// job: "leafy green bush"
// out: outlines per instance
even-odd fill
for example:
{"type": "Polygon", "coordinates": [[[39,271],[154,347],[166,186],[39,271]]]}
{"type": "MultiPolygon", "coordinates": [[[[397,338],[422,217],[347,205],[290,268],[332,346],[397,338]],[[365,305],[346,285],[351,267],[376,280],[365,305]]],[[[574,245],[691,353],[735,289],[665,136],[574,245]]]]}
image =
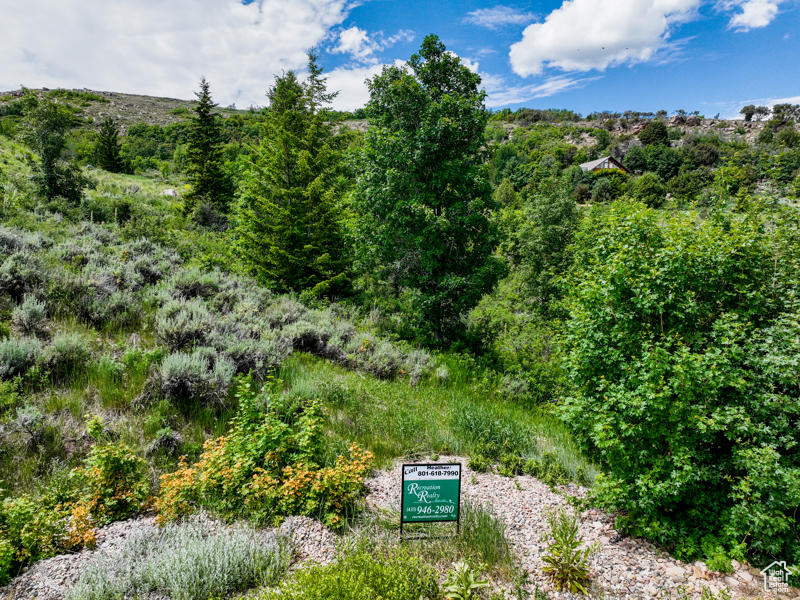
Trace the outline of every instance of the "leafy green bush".
{"type": "Polygon", "coordinates": [[[23,335],[27,335],[40,336],[47,331],[47,311],[46,304],[40,301],[33,295],[27,294],[23,297],[23,300],[12,312],[11,320],[12,328],[17,332],[23,335]]]}
{"type": "Polygon", "coordinates": [[[95,521],[101,524],[124,518],[141,509],[149,497],[150,485],[147,463],[124,444],[95,444],[86,459],[83,469],[78,472],[83,479],[85,488],[84,497],[95,521]]]}
{"type": "Polygon", "coordinates": [[[589,580],[589,571],[588,560],[596,549],[591,546],[584,547],[578,535],[578,522],[574,514],[568,513],[564,508],[560,508],[547,515],[549,530],[548,534],[549,542],[542,559],[545,564],[543,568],[544,573],[550,577],[557,591],[565,590],[571,593],[578,593],[587,594],[586,586],[589,580]]]}
{"type": "Polygon", "coordinates": [[[5,585],[9,580],[11,576],[11,570],[14,558],[14,552],[12,544],[7,539],[0,537],[0,586],[5,585]]]}
{"type": "Polygon", "coordinates": [[[718,536],[725,551],[733,551],[743,539],[754,561],[782,555],[793,563],[800,562],[797,507],[800,503],[800,459],[797,422],[798,390],[793,374],[800,349],[800,328],[797,317],[800,229],[796,213],[778,210],[765,223],[759,214],[719,214],[705,221],[693,213],[665,214],[634,204],[620,203],[592,213],[577,238],[575,263],[569,281],[568,317],[565,340],[569,349],[567,365],[574,390],[561,407],[564,419],[607,469],[594,488],[599,501],[627,512],[620,526],[673,548],[684,559],[701,555],[701,539],[708,534],[718,536]]]}
{"type": "Polygon", "coordinates": [[[281,515],[303,514],[319,518],[329,525],[340,524],[343,516],[355,511],[356,503],[363,491],[363,479],[371,467],[372,454],[362,451],[354,444],[350,447],[349,456],[339,456],[332,467],[321,466],[325,455],[324,436],[321,426],[321,412],[317,402],[303,400],[286,395],[273,395],[267,391],[257,394],[251,389],[249,381],[245,380],[238,390],[239,407],[228,435],[207,441],[199,461],[191,466],[182,460],[179,470],[161,477],[161,492],[156,504],[160,520],[167,521],[182,517],[201,506],[228,517],[246,517],[261,524],[281,515]]]}
{"type": "Polygon", "coordinates": [[[15,377],[25,375],[26,372],[37,363],[41,356],[42,352],[41,344],[34,338],[8,338],[0,342],[0,379],[11,379],[15,377]]]}
{"type": "Polygon", "coordinates": [[[208,519],[198,515],[182,523],[168,524],[161,529],[146,530],[127,539],[121,548],[111,553],[99,554],[88,564],[67,596],[68,600],[110,600],[114,598],[146,596],[152,594],[165,595],[174,600],[203,600],[226,597],[254,586],[273,585],[288,568],[292,552],[286,540],[276,537],[263,537],[255,531],[242,526],[226,527],[209,531],[208,519]]]}
{"type": "Polygon", "coordinates": [[[367,540],[362,540],[353,547],[345,548],[331,565],[323,566],[311,566],[297,572],[294,578],[279,589],[261,597],[266,600],[372,600],[379,598],[398,600],[419,600],[423,598],[440,598],[440,593],[435,570],[430,566],[423,563],[407,547],[376,547],[367,540]]]}

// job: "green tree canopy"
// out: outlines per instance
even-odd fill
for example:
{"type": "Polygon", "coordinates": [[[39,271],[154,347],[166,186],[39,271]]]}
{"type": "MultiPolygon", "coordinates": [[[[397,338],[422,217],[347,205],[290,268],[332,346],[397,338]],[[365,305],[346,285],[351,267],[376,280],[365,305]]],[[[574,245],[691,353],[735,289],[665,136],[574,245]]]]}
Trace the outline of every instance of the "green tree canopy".
{"type": "Polygon", "coordinates": [[[67,134],[74,124],[74,115],[66,106],[59,104],[48,98],[37,98],[31,94],[26,99],[27,109],[21,127],[20,137],[26,143],[39,155],[40,160],[35,169],[34,180],[41,194],[48,200],[60,196],[73,203],[79,203],[83,189],[89,182],[82,174],[79,167],[75,163],[65,159],[63,155],[67,142],[67,134]]]}
{"type": "Polygon", "coordinates": [[[483,162],[483,138],[488,116],[484,106],[485,93],[479,90],[480,77],[463,65],[458,57],[448,52],[437,36],[429,35],[405,67],[389,66],[368,83],[371,95],[367,108],[369,126],[361,155],[355,196],[360,220],[358,228],[362,269],[375,272],[388,283],[409,293],[413,316],[420,333],[443,344],[457,336],[462,326],[461,318],[496,281],[503,268],[493,252],[498,243],[497,229],[488,216],[495,206],[483,162]]]}
{"type": "Polygon", "coordinates": [[[186,199],[187,209],[190,210],[200,204],[222,211],[226,209],[231,193],[230,184],[223,169],[222,152],[223,139],[219,114],[213,110],[217,105],[211,100],[210,85],[203,77],[200,83],[200,91],[196,92],[197,104],[194,109],[195,116],[192,120],[188,141],[187,171],[191,189],[186,199]]]}
{"type": "Polygon", "coordinates": [[[780,555],[796,565],[800,560],[797,510],[800,505],[800,395],[797,384],[797,357],[800,350],[800,328],[797,321],[797,276],[800,236],[796,212],[788,210],[763,216],[719,214],[707,220],[692,212],[668,214],[633,203],[620,202],[593,210],[576,235],[574,263],[565,285],[569,315],[564,340],[568,354],[567,367],[573,390],[561,408],[564,419],[607,470],[594,489],[600,499],[625,512],[628,531],[660,541],[687,559],[699,556],[706,536],[712,536],[729,552],[744,542],[751,557],[767,562],[780,555]]]}
{"type": "Polygon", "coordinates": [[[330,295],[343,291],[350,260],[344,240],[340,202],[346,186],[341,145],[326,122],[324,111],[318,110],[320,103],[334,96],[325,89],[325,82],[312,54],[308,57],[313,76],[303,85],[292,70],[278,77],[268,92],[270,106],[267,112],[261,143],[253,151],[241,188],[236,217],[237,247],[244,262],[260,280],[280,290],[310,290],[319,295],[330,295]]]}
{"type": "Polygon", "coordinates": [[[101,168],[110,172],[120,172],[123,168],[123,161],[121,155],[121,145],[119,141],[119,126],[112,118],[108,117],[102,121],[95,148],[95,151],[97,163],[101,168]]]}
{"type": "Polygon", "coordinates": [[[669,140],[668,131],[665,123],[660,120],[656,120],[647,124],[639,134],[638,137],[641,142],[644,146],[655,145],[669,145],[669,140]]]}

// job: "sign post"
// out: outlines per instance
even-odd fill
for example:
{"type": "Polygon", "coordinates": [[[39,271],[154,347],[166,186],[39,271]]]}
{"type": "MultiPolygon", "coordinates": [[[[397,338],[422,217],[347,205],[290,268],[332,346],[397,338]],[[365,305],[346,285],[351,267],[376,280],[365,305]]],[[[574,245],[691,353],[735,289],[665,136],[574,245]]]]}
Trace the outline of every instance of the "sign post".
{"type": "Polygon", "coordinates": [[[461,463],[446,463],[444,464],[402,464],[401,510],[400,533],[402,538],[404,523],[455,522],[457,534],[460,530],[461,463]]]}

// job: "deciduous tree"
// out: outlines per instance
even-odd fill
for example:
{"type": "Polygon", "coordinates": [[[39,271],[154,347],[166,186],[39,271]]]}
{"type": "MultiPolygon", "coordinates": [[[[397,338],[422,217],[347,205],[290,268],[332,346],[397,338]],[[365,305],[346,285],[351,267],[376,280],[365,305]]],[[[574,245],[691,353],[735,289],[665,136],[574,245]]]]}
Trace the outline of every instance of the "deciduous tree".
{"type": "Polygon", "coordinates": [[[498,230],[488,216],[495,207],[485,169],[482,145],[488,116],[484,106],[485,93],[479,90],[480,77],[471,71],[433,35],[429,35],[406,67],[389,66],[368,83],[371,98],[367,106],[369,125],[359,165],[356,200],[360,222],[358,229],[361,267],[377,274],[408,297],[411,316],[419,333],[439,343],[446,343],[459,336],[462,315],[476,304],[483,293],[492,287],[503,269],[493,253],[498,243],[498,230]]]}

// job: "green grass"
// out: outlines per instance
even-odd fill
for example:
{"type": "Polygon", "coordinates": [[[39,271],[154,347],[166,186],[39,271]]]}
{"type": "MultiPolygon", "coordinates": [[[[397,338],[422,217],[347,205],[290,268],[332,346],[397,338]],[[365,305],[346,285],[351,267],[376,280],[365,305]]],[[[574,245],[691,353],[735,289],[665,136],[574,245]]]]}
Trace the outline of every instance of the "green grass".
{"type": "Polygon", "coordinates": [[[491,444],[501,451],[517,453],[525,458],[537,458],[547,453],[553,454],[572,479],[592,481],[598,471],[582,454],[558,419],[545,409],[527,409],[499,398],[493,388],[457,360],[448,360],[449,378],[443,382],[431,379],[412,386],[405,381],[381,380],[345,369],[308,355],[293,355],[284,364],[279,374],[288,391],[304,397],[321,399],[324,404],[333,455],[342,452],[352,440],[372,451],[379,466],[386,468],[394,458],[428,455],[432,453],[466,455],[485,452],[491,444]]]}

